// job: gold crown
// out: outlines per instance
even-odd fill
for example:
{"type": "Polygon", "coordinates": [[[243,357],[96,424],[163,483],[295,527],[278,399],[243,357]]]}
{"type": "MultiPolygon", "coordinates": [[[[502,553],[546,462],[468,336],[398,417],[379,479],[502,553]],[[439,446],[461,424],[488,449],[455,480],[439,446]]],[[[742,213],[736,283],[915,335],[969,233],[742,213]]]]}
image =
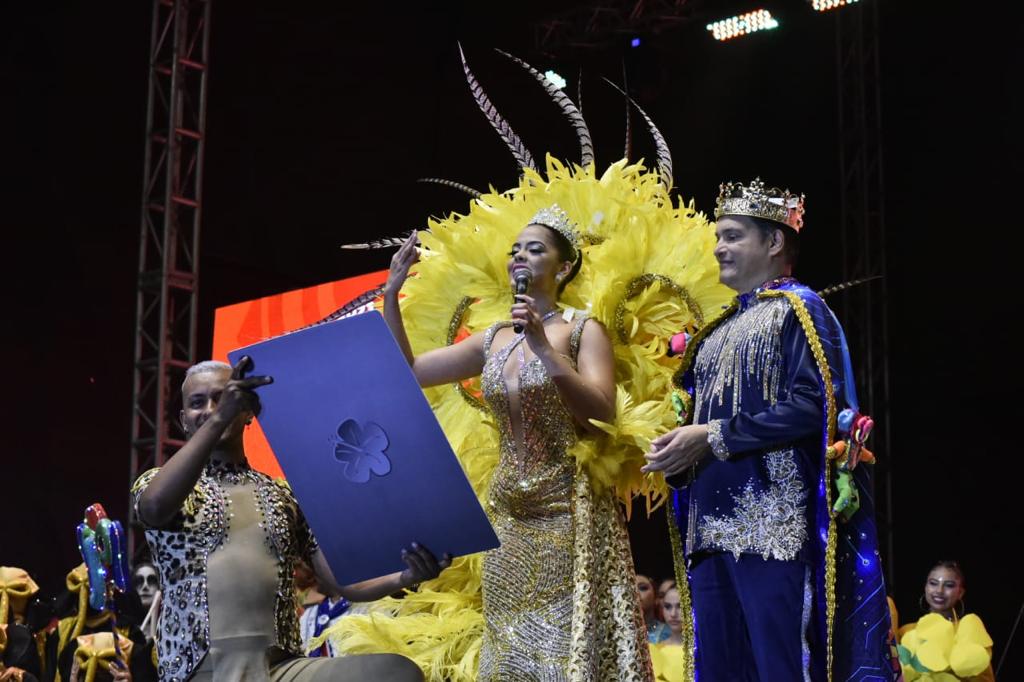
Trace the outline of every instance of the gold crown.
{"type": "Polygon", "coordinates": [[[557,204],[553,204],[549,207],[541,209],[530,219],[529,224],[538,224],[551,228],[566,238],[572,248],[571,260],[575,261],[579,248],[579,236],[576,226],[565,212],[557,204]]]}
{"type": "Polygon", "coordinates": [[[777,188],[765,188],[764,182],[758,177],[747,186],[731,182],[721,184],[715,212],[716,220],[724,215],[745,215],[774,221],[788,226],[799,232],[803,225],[805,196],[792,194],[788,190],[781,190],[777,188]]]}

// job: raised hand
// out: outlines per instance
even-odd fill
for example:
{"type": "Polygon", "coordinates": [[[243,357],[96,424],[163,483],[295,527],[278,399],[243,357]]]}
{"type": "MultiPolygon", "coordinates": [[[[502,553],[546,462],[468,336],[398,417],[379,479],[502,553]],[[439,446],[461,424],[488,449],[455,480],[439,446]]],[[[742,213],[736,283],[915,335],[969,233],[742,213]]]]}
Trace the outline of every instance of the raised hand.
{"type": "Polygon", "coordinates": [[[242,356],[232,369],[231,376],[223,391],[217,406],[217,412],[228,421],[232,420],[238,415],[245,412],[258,416],[260,409],[259,397],[255,392],[256,388],[273,383],[273,377],[257,375],[248,377],[244,375],[254,367],[252,359],[248,356],[242,356]]]}
{"type": "Polygon", "coordinates": [[[516,301],[511,308],[511,320],[522,328],[527,343],[535,355],[541,356],[553,350],[545,331],[543,318],[536,309],[535,299],[525,294],[515,294],[516,301]]]}
{"type": "Polygon", "coordinates": [[[418,232],[414,230],[394,255],[392,259],[388,277],[384,290],[385,295],[392,295],[397,296],[408,276],[411,266],[419,261],[419,253],[416,247],[418,240],[418,232]]]}

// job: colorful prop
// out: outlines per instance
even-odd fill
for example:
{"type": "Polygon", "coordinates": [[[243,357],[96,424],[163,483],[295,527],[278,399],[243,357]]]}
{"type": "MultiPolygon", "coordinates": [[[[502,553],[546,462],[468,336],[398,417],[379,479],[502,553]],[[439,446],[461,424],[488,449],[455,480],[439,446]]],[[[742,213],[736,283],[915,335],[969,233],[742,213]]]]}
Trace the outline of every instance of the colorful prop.
{"type": "Polygon", "coordinates": [[[673,390],[671,397],[671,402],[676,415],[676,422],[677,426],[684,426],[688,421],[689,413],[692,403],[692,399],[687,393],[677,390],[673,390]]]}
{"type": "Polygon", "coordinates": [[[104,611],[112,606],[112,590],[126,591],[130,583],[124,532],[119,521],[109,519],[102,505],[97,503],[86,508],[84,521],[78,525],[76,531],[79,547],[89,575],[89,606],[97,611],[104,611]]]}
{"type": "Polygon", "coordinates": [[[684,354],[685,350],[691,339],[691,334],[685,332],[681,332],[670,337],[667,353],[668,357],[680,356],[684,354]]]}
{"type": "Polygon", "coordinates": [[[840,468],[837,474],[835,482],[838,493],[836,501],[833,506],[833,514],[840,516],[847,522],[854,515],[859,508],[860,504],[858,490],[852,474],[849,470],[840,468]]]}
{"type": "Polygon", "coordinates": [[[839,431],[845,436],[846,446],[846,461],[844,465],[849,470],[854,470],[860,461],[869,459],[874,460],[869,451],[865,456],[860,456],[864,448],[864,444],[872,431],[875,423],[870,417],[863,415],[851,409],[844,409],[838,416],[837,424],[839,431]]]}
{"type": "Polygon", "coordinates": [[[863,445],[873,430],[874,422],[871,418],[852,409],[844,409],[837,418],[838,431],[844,437],[829,448],[829,459],[839,462],[836,480],[838,495],[832,509],[833,514],[841,516],[848,521],[859,508],[859,496],[852,472],[860,462],[875,463],[875,456],[863,445]]]}
{"type": "MultiPolygon", "coordinates": [[[[677,426],[681,426],[687,423],[690,407],[692,403],[692,397],[688,394],[683,393],[677,390],[673,390],[671,397],[671,402],[676,415],[676,422],[677,426]]],[[[670,337],[666,355],[670,357],[682,356],[690,342],[692,335],[685,331],[676,334],[670,337]]]]}
{"type": "Polygon", "coordinates": [[[119,521],[109,519],[102,505],[96,503],[86,508],[83,522],[77,526],[76,531],[79,549],[88,572],[89,594],[89,606],[96,611],[109,611],[112,617],[110,621],[114,648],[117,658],[124,659],[118,640],[116,629],[116,608],[114,600],[114,591],[126,592],[129,588],[130,578],[126,551],[127,547],[122,526],[119,521]]]}

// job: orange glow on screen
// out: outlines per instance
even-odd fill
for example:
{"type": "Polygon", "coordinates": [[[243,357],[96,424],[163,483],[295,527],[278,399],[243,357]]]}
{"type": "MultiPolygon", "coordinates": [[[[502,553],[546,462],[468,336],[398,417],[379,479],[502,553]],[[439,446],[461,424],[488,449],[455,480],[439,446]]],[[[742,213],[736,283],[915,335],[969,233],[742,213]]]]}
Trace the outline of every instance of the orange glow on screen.
{"type": "MultiPolygon", "coordinates": [[[[388,271],[379,271],[298,290],[287,292],[219,308],[215,312],[213,343],[213,359],[226,362],[230,351],[298,329],[321,320],[365,292],[384,283],[388,271]]],[[[283,473],[256,420],[244,434],[245,451],[252,467],[269,475],[283,478],[283,473]]]]}

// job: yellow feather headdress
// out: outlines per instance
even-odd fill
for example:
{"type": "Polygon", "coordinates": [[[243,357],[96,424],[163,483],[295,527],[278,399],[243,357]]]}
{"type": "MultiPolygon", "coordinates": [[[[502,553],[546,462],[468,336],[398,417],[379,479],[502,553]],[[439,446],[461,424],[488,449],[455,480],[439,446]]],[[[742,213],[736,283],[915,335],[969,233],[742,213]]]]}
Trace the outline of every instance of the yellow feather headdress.
{"type": "MultiPolygon", "coordinates": [[[[599,437],[583,439],[570,451],[596,489],[614,492],[628,507],[637,494],[646,497],[648,512],[666,498],[665,479],[640,473],[650,440],[676,425],[670,397],[675,362],[665,356],[667,339],[684,328],[693,331],[717,316],[731,299],[733,293],[718,282],[718,266],[712,254],[715,236],[706,216],[671,196],[671,158],[663,139],[644,114],[658,143],[659,171],[622,159],[598,174],[588,132],[577,109],[560,90],[555,98],[580,136],[583,163],[569,167],[548,155],[543,172],[535,168],[532,156],[483,93],[462,56],[464,69],[477,102],[519,161],[523,173],[517,185],[504,191],[474,192],[466,212],[430,220],[420,236],[424,257],[403,288],[402,314],[413,351],[417,354],[452,343],[508,317],[510,301],[505,249],[494,246],[513,243],[518,232],[540,212],[556,204],[576,227],[583,264],[578,276],[564,290],[560,303],[567,317],[585,313],[605,325],[612,339],[617,387],[615,420],[596,424],[603,433],[599,437]]],[[[381,600],[370,615],[343,618],[315,643],[329,637],[343,650],[350,653],[395,652],[415,660],[431,680],[474,680],[484,625],[480,589],[481,555],[457,558],[452,567],[401,600],[381,600]]],[[[426,394],[475,491],[483,501],[498,459],[498,437],[478,398],[479,384],[471,382],[427,389],[426,394]]],[[[513,57],[533,75],[536,71],[513,57]]]]}

